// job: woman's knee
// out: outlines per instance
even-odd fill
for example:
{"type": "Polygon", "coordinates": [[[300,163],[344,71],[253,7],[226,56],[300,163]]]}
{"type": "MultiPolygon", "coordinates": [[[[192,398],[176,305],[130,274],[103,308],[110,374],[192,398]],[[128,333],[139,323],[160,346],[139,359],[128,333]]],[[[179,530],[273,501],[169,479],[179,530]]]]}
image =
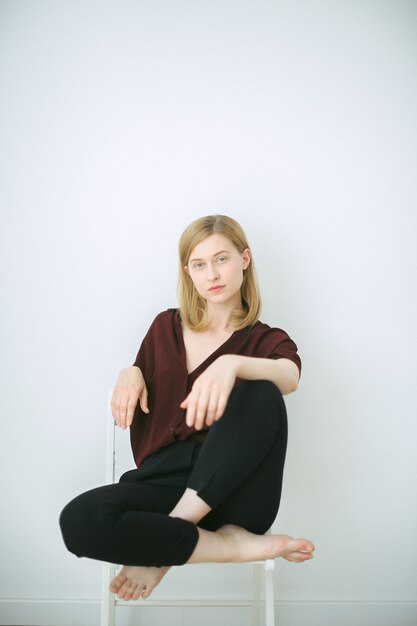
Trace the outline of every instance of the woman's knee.
{"type": "Polygon", "coordinates": [[[59,518],[59,523],[64,542],[68,550],[77,556],[83,556],[85,549],[92,537],[96,536],[99,532],[100,526],[100,518],[103,518],[104,513],[99,501],[95,493],[96,489],[79,495],[67,504],[62,511],[59,518]]]}
{"type": "Polygon", "coordinates": [[[59,524],[64,542],[67,549],[78,556],[81,556],[79,552],[79,546],[78,542],[80,533],[75,531],[79,525],[79,516],[77,502],[77,498],[68,503],[61,512],[59,519],[59,524]]]}
{"type": "Polygon", "coordinates": [[[279,389],[272,381],[266,380],[242,380],[232,392],[230,398],[236,397],[248,399],[253,399],[257,401],[274,402],[280,402],[283,398],[279,389]]]}
{"type": "Polygon", "coordinates": [[[259,419],[260,417],[264,420],[269,418],[277,429],[281,424],[282,420],[286,421],[286,409],[284,400],[281,392],[273,382],[266,380],[255,380],[253,381],[242,381],[233,391],[229,399],[228,407],[232,411],[242,415],[243,412],[251,416],[255,419],[259,419]]]}

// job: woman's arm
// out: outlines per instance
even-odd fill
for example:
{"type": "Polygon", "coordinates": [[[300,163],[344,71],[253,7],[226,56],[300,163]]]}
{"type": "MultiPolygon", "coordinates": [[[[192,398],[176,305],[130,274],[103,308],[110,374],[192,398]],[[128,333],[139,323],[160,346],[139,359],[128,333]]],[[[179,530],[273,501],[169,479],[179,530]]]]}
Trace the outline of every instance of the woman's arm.
{"type": "Polygon", "coordinates": [[[247,380],[268,380],[274,383],[284,395],[294,392],[298,388],[299,374],[299,370],[295,363],[289,359],[285,358],[273,359],[265,358],[249,357],[237,355],[223,355],[220,359],[229,359],[235,372],[235,376],[247,380]]]}
{"type": "Polygon", "coordinates": [[[112,412],[113,417],[120,428],[125,429],[132,424],[135,410],[139,399],[141,408],[145,413],[149,413],[147,398],[147,390],[143,375],[139,367],[135,366],[131,366],[123,369],[120,373],[114,390],[111,402],[112,412]]]}
{"type": "Polygon", "coordinates": [[[276,360],[266,358],[248,357],[237,355],[221,355],[196,379],[190,392],[180,406],[186,410],[186,422],[189,427],[193,426],[199,431],[205,423],[208,427],[223,415],[229,397],[237,377],[248,380],[269,380],[277,386],[283,395],[296,390],[299,377],[299,372],[297,366],[290,359],[282,358],[276,360]]]}

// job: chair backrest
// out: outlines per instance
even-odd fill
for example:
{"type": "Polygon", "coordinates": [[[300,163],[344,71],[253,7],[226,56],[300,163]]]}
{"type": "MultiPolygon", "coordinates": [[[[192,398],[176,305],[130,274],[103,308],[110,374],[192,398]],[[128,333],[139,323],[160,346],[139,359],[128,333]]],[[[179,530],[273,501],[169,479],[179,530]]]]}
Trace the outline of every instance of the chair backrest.
{"type": "Polygon", "coordinates": [[[115,433],[116,423],[112,415],[111,400],[113,395],[114,387],[109,387],[108,390],[107,413],[107,425],[106,448],[106,484],[113,483],[115,482],[115,464],[116,460],[115,451],[115,433]]]}

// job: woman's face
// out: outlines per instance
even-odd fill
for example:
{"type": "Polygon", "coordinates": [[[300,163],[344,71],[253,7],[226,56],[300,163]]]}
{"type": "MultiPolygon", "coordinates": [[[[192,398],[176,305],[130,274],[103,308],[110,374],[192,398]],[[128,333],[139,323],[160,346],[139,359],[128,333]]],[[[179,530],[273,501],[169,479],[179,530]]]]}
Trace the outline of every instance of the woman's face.
{"type": "Polygon", "coordinates": [[[219,304],[228,302],[232,299],[236,300],[236,306],[240,308],[241,302],[240,291],[243,279],[243,270],[247,268],[251,260],[250,249],[245,249],[241,254],[228,238],[219,234],[212,234],[194,247],[185,270],[190,276],[198,292],[208,303],[219,304]]]}

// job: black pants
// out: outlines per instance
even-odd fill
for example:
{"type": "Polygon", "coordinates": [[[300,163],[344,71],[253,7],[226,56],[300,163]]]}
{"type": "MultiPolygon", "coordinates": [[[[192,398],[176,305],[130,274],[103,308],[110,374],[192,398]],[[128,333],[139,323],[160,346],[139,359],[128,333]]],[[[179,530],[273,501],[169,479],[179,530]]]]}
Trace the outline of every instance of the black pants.
{"type": "Polygon", "coordinates": [[[193,439],[174,443],[148,458],[139,468],[126,472],[117,484],[103,486],[83,493],[66,505],[60,516],[60,525],[66,547],[76,555],[124,565],[158,566],[181,565],[187,562],[194,550],[198,540],[197,526],[188,521],[168,516],[188,486],[193,489],[213,509],[197,525],[202,528],[213,531],[225,524],[235,524],[257,534],[264,534],[273,523],[279,507],[287,442],[287,419],[284,401],[278,388],[270,381],[243,381],[231,394],[223,417],[212,425],[203,445],[193,439]]]}

